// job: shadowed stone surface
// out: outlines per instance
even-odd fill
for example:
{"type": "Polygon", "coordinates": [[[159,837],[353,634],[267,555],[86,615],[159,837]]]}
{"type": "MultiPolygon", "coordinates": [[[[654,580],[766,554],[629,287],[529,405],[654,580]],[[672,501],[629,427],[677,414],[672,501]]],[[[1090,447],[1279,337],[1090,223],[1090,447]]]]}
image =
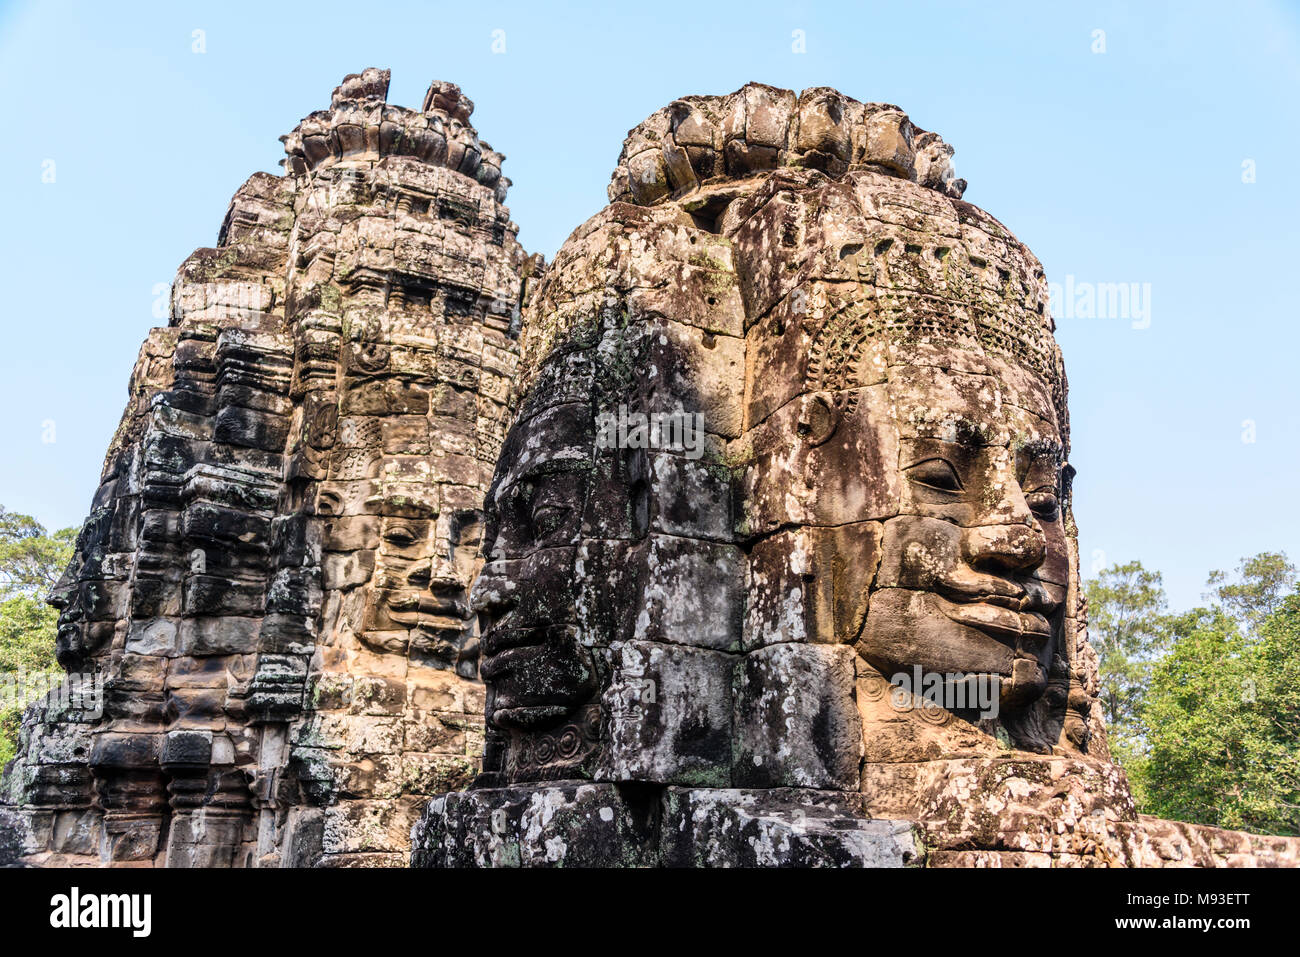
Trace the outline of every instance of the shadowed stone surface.
{"type": "Polygon", "coordinates": [[[637,786],[569,782],[546,786],[476,790],[442,796],[432,802],[414,832],[414,867],[715,867],[895,867],[920,865],[924,859],[920,832],[910,821],[868,820],[856,795],[810,790],[776,789],[757,790],[664,788],[647,790],[637,786]]]}

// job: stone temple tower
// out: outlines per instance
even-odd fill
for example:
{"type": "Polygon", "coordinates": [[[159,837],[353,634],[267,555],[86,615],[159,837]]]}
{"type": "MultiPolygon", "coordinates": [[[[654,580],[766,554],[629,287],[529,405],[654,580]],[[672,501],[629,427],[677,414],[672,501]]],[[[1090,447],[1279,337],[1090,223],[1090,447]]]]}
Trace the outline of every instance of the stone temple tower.
{"type": "Polygon", "coordinates": [[[1080,584],[1066,381],[1041,263],[999,220],[964,200],[949,145],[890,104],[862,102],[825,87],[796,92],[754,83],[726,96],[682,96],[629,131],[609,187],[609,204],[574,230],[524,311],[518,404],[485,505],[484,565],[472,594],[481,627],[487,725],[483,769],[475,787],[435,797],[417,826],[411,861],[417,866],[1188,866],[1297,863],[1300,843],[1140,816],[1122,770],[1109,754],[1080,584]]]}
{"type": "Polygon", "coordinates": [[[518,316],[528,276],[541,267],[521,250],[506,206],[502,159],[469,125],[473,104],[453,84],[433,83],[419,112],[386,103],[389,71],[370,69],[343,79],[326,110],[314,112],[285,137],[284,175],[254,174],[234,196],[214,248],[198,250],[183,263],[172,290],[170,323],[149,333],[131,378],[129,399],[72,563],[52,599],[60,608],[58,659],[92,693],[51,699],[25,716],[19,759],[9,767],[0,799],[0,857],[34,864],[125,863],[176,866],[403,865],[411,826],[429,794],[463,787],[479,771],[484,704],[467,591],[477,571],[482,502],[502,440],[507,389],[516,369],[518,316]]]}

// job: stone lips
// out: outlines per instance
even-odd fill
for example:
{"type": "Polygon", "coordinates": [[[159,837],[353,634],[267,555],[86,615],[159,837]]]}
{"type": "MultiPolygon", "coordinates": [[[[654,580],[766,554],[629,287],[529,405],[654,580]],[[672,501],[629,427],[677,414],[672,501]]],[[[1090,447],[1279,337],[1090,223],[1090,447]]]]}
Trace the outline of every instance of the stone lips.
{"type": "Polygon", "coordinates": [[[385,103],[389,73],[373,69],[344,78],[327,110],[314,113],[285,138],[285,176],[253,175],[232,200],[215,248],[196,251],[182,266],[173,287],[170,325],[150,333],[132,377],[130,398],[73,562],[52,599],[62,607],[58,655],[68,669],[97,671],[107,679],[102,719],[35,709],[25,717],[22,754],[4,779],[11,852],[27,863],[376,866],[405,864],[411,824],[428,795],[471,780],[482,748],[482,689],[476,678],[477,639],[465,596],[478,564],[482,496],[504,431],[506,391],[516,366],[515,330],[525,279],[542,267],[519,248],[504,200],[501,157],[480,140],[469,122],[472,105],[454,85],[434,82],[419,113],[385,103]]]}

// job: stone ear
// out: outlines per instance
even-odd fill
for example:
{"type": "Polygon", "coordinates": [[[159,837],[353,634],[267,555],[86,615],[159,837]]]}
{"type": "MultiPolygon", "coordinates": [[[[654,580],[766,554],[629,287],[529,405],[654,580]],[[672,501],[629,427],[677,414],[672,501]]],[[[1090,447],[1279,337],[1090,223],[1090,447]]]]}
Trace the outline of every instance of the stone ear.
{"type": "Polygon", "coordinates": [[[646,451],[640,448],[628,450],[626,464],[631,510],[631,527],[635,537],[639,539],[644,538],[649,532],[650,512],[651,476],[649,460],[646,451]]]}
{"type": "Polygon", "coordinates": [[[838,425],[840,414],[839,410],[825,393],[815,393],[803,397],[797,428],[799,434],[809,447],[816,447],[827,441],[834,433],[838,425]]]}

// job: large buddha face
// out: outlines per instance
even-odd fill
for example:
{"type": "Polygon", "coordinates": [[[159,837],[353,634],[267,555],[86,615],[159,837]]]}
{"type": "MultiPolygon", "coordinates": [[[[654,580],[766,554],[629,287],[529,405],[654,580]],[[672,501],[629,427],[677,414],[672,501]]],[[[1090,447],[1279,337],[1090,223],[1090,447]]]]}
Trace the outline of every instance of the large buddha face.
{"type": "Polygon", "coordinates": [[[932,673],[997,676],[1004,706],[1024,705],[1044,692],[1059,633],[1068,577],[1068,549],[1062,514],[1062,441],[1042,385],[1004,361],[985,357],[980,374],[913,366],[892,367],[886,388],[896,416],[899,513],[883,523],[879,563],[863,627],[855,643],[861,655],[886,676],[918,667],[932,673]],[[946,400],[936,409],[936,391],[946,400]]]}
{"type": "Polygon", "coordinates": [[[959,207],[906,183],[866,176],[788,197],[754,217],[762,236],[779,214],[805,232],[790,261],[765,256],[762,244],[745,264],[755,291],[780,288],[781,296],[752,327],[748,342],[754,364],[749,410],[755,455],[747,480],[747,533],[753,537],[753,583],[746,641],[752,647],[790,639],[848,643],[886,679],[915,670],[959,679],[975,676],[996,683],[1001,707],[1016,709],[1037,700],[1066,670],[1063,631],[1071,552],[1065,525],[1066,468],[1062,385],[1048,321],[1040,310],[1042,268],[995,221],[971,207],[959,207]],[[921,212],[932,225],[925,233],[914,228],[921,212]],[[799,595],[799,611],[791,613],[790,595],[799,595]]]}
{"type": "Polygon", "coordinates": [[[753,646],[793,639],[849,643],[886,678],[918,668],[927,673],[995,679],[1002,707],[1032,702],[1044,692],[1060,642],[1070,554],[1063,515],[1063,443],[1044,384],[1002,359],[967,352],[958,359],[931,352],[935,365],[893,360],[913,356],[906,343],[864,345],[878,355],[879,381],[869,386],[809,393],[792,401],[758,430],[748,506],[751,521],[769,533],[754,544],[748,643],[753,646]],[[790,618],[792,594],[800,611],[790,618]]]}

